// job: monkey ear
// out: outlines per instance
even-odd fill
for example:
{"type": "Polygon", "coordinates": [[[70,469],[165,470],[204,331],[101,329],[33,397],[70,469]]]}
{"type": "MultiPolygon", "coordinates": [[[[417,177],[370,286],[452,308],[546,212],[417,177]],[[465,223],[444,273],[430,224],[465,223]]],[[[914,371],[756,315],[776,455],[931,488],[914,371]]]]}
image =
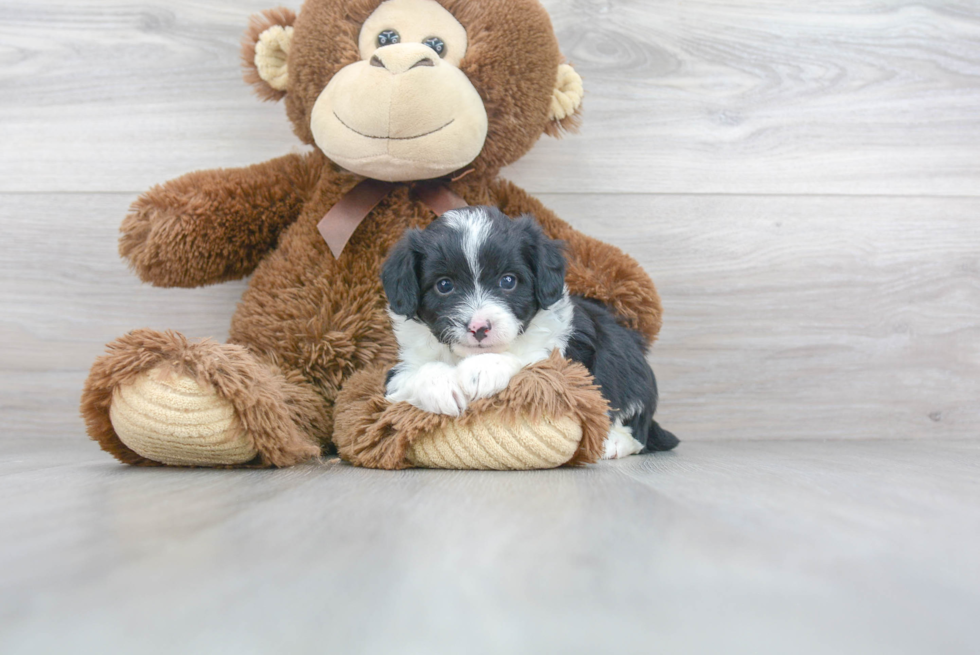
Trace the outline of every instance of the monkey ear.
{"type": "Polygon", "coordinates": [[[257,94],[264,100],[278,100],[285,96],[288,83],[288,68],[287,63],[296,15],[293,11],[285,8],[276,8],[251,17],[248,30],[242,40],[242,61],[245,81],[253,86],[257,94]]]}
{"type": "Polygon", "coordinates": [[[580,115],[584,92],[582,79],[570,64],[564,63],[558,66],[556,82],[551,101],[549,119],[545,132],[555,138],[559,138],[567,131],[577,131],[580,124],[580,115]]]}

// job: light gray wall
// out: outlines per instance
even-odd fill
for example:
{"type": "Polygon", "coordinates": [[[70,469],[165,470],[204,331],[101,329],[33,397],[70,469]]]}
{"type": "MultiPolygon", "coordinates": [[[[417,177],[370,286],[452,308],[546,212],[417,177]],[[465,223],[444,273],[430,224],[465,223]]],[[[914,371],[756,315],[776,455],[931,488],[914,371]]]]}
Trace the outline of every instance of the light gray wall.
{"type": "MultiPolygon", "coordinates": [[[[665,299],[666,324],[652,357],[662,388],[662,422],[688,440],[749,439],[978,437],[980,409],[980,9],[976,2],[824,1],[817,6],[763,1],[547,0],[565,53],[587,81],[586,113],[582,133],[559,141],[547,139],[505,175],[539,196],[575,227],[623,247],[647,267],[665,299]]],[[[249,164],[300,149],[279,105],[259,103],[240,79],[237,46],[249,14],[277,3],[256,1],[3,0],[0,4],[0,386],[5,435],[82,439],[76,399],[88,367],[105,342],[135,327],[175,328],[189,335],[223,337],[244,282],[195,291],[153,289],[139,284],[116,254],[116,231],[129,203],[147,187],[194,169],[249,164]]]]}

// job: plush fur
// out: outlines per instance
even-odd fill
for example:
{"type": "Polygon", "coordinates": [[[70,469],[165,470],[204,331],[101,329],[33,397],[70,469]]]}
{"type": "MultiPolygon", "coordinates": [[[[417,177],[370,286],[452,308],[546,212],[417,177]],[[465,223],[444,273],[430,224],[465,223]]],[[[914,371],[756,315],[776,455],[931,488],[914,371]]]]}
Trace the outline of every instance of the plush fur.
{"type": "Polygon", "coordinates": [[[547,238],[531,215],[512,220],[493,207],[469,207],[448,212],[423,230],[410,230],[394,248],[383,269],[382,278],[399,347],[399,362],[389,373],[386,398],[391,402],[405,401],[425,411],[457,416],[474,400],[499,393],[522,368],[547,358],[555,351],[586,366],[609,403],[613,429],[609,438],[608,455],[613,458],[642,451],[669,450],[677,445],[677,439],[652,421],[658,400],[655,376],[646,359],[642,337],[635,331],[619,325],[610,311],[599,302],[568,294],[564,282],[565,261],[560,242],[547,238]]]}
{"type": "MultiPolygon", "coordinates": [[[[245,168],[196,172],[154,188],[138,199],[123,224],[119,250],[142,280],[162,287],[192,287],[252,276],[232,321],[229,344],[190,344],[180,335],[143,330],[111,343],[108,355],[95,363],[82,396],[82,411],[92,437],[123,462],[140,463],[114,433],[107,415],[113,388],[133,375],[159,365],[182,366],[241,408],[244,429],[256,431],[257,465],[288,465],[302,460],[333,443],[334,405],[344,384],[360,370],[396,363],[397,352],[380,280],[381,263],[406,229],[426,227],[435,217],[406,184],[384,199],[359,226],[339,258],[333,257],[316,228],[318,221],[363,178],[337,168],[318,149],[245,168]],[[258,398],[262,409],[246,422],[247,407],[258,398]]],[[[568,259],[567,283],[571,292],[601,301],[613,310],[621,323],[638,330],[648,345],[660,329],[661,305],[648,274],[620,250],[575,231],[524,191],[496,176],[500,168],[519,159],[547,129],[556,68],[562,60],[548,16],[535,0],[446,0],[441,3],[466,27],[471,43],[461,67],[482,96],[490,119],[488,142],[465,176],[447,184],[470,205],[494,205],[510,216],[533,213],[548,236],[566,242],[568,259]]],[[[299,137],[312,144],[308,113],[330,76],[358,56],[358,27],[381,0],[308,0],[294,23],[285,108],[299,137]]],[[[248,32],[251,43],[263,24],[294,21],[291,13],[268,14],[248,32]]],[[[354,452],[341,448],[341,455],[354,459],[354,452]]]]}
{"type": "Polygon", "coordinates": [[[160,333],[150,330],[137,330],[111,344],[108,353],[97,360],[85,385],[83,411],[91,435],[109,452],[125,463],[147,466],[160,465],[136,454],[118,439],[108,418],[108,410],[115,389],[131,381],[139,374],[158,368],[164,374],[184,374],[196,379],[199,384],[232,403],[242,428],[259,452],[255,460],[245,465],[257,467],[293,465],[317,455],[320,448],[311,436],[325,431],[328,421],[324,405],[307,383],[294,371],[283,371],[274,365],[274,359],[256,360],[244,347],[218,344],[208,340],[191,344],[181,335],[171,332],[160,333]]]}
{"type": "Polygon", "coordinates": [[[583,435],[576,454],[564,465],[576,466],[597,462],[604,453],[604,441],[609,431],[608,406],[585,368],[556,354],[516,374],[507,389],[497,395],[474,402],[465,414],[457,418],[426,412],[405,403],[390,403],[385,398],[385,377],[390,364],[373,366],[353,377],[338,396],[334,439],[339,450],[353,465],[389,469],[402,469],[414,466],[410,458],[410,449],[416,441],[451,424],[462,427],[489,420],[505,423],[523,420],[537,421],[545,417],[571,416],[582,425],[583,435]]]}
{"type": "MultiPolygon", "coordinates": [[[[530,149],[549,125],[549,110],[558,68],[563,61],[547,11],[535,0],[439,0],[463,24],[469,37],[468,53],[459,67],[480,92],[490,118],[490,136],[480,156],[471,166],[479,175],[493,177],[500,168],[519,159],[530,149]]],[[[291,80],[285,99],[288,114],[300,139],[311,146],[314,142],[309,120],[314,103],[330,79],[341,69],[359,60],[358,39],[360,27],[380,4],[380,0],[314,0],[307,2],[293,25],[295,32],[290,60],[291,80]]],[[[257,85],[264,97],[271,97],[266,85],[257,85]]],[[[570,117],[561,123],[572,128],[575,119],[570,117]]],[[[253,70],[254,64],[246,64],[248,70],[253,70]]]]}
{"type": "Polygon", "coordinates": [[[290,27],[295,23],[296,15],[293,11],[285,8],[275,8],[254,16],[250,19],[249,26],[242,40],[241,55],[245,81],[253,86],[257,95],[264,100],[277,101],[282,99],[286,95],[285,91],[274,89],[262,79],[255,64],[256,46],[262,33],[273,26],[290,27]]]}

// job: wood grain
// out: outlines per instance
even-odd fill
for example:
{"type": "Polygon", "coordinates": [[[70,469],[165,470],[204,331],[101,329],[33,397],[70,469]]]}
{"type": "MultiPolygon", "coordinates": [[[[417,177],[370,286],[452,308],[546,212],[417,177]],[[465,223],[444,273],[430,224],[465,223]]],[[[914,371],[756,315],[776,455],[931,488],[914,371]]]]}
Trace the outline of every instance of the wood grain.
{"type": "Polygon", "coordinates": [[[587,81],[583,133],[542,143],[507,173],[579,229],[624,248],[648,269],[665,299],[665,327],[651,357],[661,385],[661,421],[685,440],[676,452],[544,473],[374,472],[327,462],[280,471],[135,470],[117,464],[85,438],[77,407],[82,380],[106,341],[143,326],[223,339],[245,282],[187,291],[142,286],[115,253],[118,225],[137,192],[193,169],[251,164],[300,148],[279,105],[258,103],[240,78],[237,44],[250,14],[277,4],[261,0],[0,0],[0,469],[0,653],[344,652],[507,653],[977,653],[980,603],[980,232],[980,10],[974,1],[836,0],[805,5],[767,0],[546,0],[565,53],[587,81]]]}
{"type": "Polygon", "coordinates": [[[977,228],[980,203],[975,199],[814,197],[684,196],[554,196],[543,199],[576,227],[622,247],[640,261],[657,283],[665,305],[665,325],[651,357],[661,385],[661,422],[687,439],[818,438],[907,438],[945,435],[978,438],[980,431],[980,232],[977,228]]]}
{"type": "Polygon", "coordinates": [[[421,471],[378,472],[334,464],[304,466],[282,471],[138,470],[115,464],[77,442],[46,447],[6,439],[0,442],[0,644],[3,653],[162,653],[185,652],[276,653],[625,653],[964,654],[980,649],[976,616],[980,608],[980,442],[721,443],[684,444],[674,453],[637,457],[578,470],[519,473],[421,471]]]}
{"type": "Polygon", "coordinates": [[[980,12],[975,2],[844,1],[799,4],[767,0],[708,1],[587,0],[549,3],[565,54],[581,69],[587,89],[584,133],[563,143],[543,141],[533,155],[517,164],[510,173],[531,189],[543,192],[607,192],[944,195],[977,195],[980,160],[980,51],[980,12]]]}
{"type": "MultiPolygon", "coordinates": [[[[807,5],[751,1],[547,0],[565,53],[585,77],[587,90],[584,132],[559,142],[546,139],[507,174],[532,192],[763,193],[940,195],[977,195],[980,157],[980,14],[974,2],[838,1],[807,5]]],[[[270,5],[260,0],[228,1],[34,0],[30,3],[1,2],[0,59],[0,191],[138,191],[192,169],[252,164],[299,147],[279,106],[257,103],[240,78],[237,43],[249,15],[270,5]]]]}
{"type": "Polygon", "coordinates": [[[117,254],[118,227],[133,197],[119,194],[73,194],[29,195],[0,195],[0,221],[6,233],[0,243],[0,337],[0,391],[3,395],[5,434],[54,437],[70,435],[79,438],[84,432],[78,412],[79,393],[89,367],[107,342],[135,328],[176,329],[192,336],[225,339],[231,315],[244,288],[244,282],[193,290],[158,289],[140,283],[117,254]]]}
{"type": "MultiPolygon", "coordinates": [[[[651,357],[661,386],[661,422],[686,440],[751,439],[866,439],[980,436],[980,236],[976,226],[980,200],[965,198],[938,199],[815,197],[556,195],[541,198],[577,228],[621,247],[640,261],[657,283],[665,303],[665,327],[651,357]]],[[[176,329],[190,336],[224,338],[243,282],[190,291],[156,289],[139,283],[116,254],[117,225],[132,197],[112,194],[43,196],[0,195],[0,217],[7,236],[0,244],[0,338],[7,345],[0,355],[0,387],[8,400],[5,415],[10,433],[41,438],[82,434],[76,403],[84,376],[105,343],[134,328],[176,329]]]]}

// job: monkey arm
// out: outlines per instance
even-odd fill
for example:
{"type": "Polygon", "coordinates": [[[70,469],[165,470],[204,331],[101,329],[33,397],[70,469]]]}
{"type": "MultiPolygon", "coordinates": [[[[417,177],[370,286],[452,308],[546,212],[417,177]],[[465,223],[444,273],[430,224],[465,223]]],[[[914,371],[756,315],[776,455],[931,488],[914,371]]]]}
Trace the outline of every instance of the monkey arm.
{"type": "Polygon", "coordinates": [[[492,192],[501,210],[513,217],[526,213],[534,215],[549,237],[562,240],[566,243],[568,264],[566,282],[571,293],[595,299],[607,304],[628,326],[639,331],[648,345],[656,338],[662,323],[662,304],[652,280],[637,262],[618,248],[582,234],[560,219],[540,202],[518,187],[507,181],[499,180],[493,184],[492,192]]]}
{"type": "Polygon", "coordinates": [[[119,251],[143,281],[162,287],[194,287],[237,279],[248,275],[275,245],[281,232],[297,219],[320,174],[324,158],[311,154],[289,155],[244,168],[211,170],[194,172],[150,189],[134,203],[122,224],[119,251]]]}

